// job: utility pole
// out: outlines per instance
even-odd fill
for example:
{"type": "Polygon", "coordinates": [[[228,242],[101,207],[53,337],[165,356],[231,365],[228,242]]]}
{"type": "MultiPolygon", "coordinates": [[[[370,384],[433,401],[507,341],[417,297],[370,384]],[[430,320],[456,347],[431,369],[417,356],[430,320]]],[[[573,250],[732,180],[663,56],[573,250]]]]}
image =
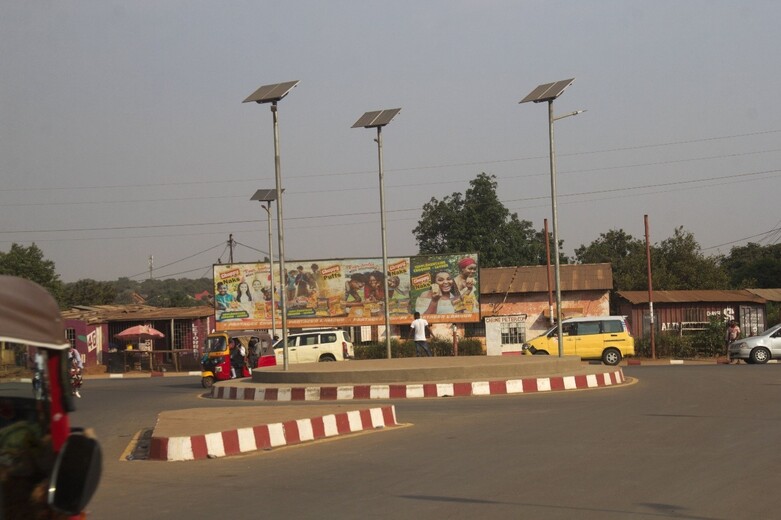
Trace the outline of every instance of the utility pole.
{"type": "Polygon", "coordinates": [[[153,255],[149,255],[148,261],[149,271],[149,280],[152,280],[153,278],[153,255]]]}
{"type": "Polygon", "coordinates": [[[229,250],[229,263],[232,264],[234,263],[233,254],[233,248],[234,242],[231,234],[230,233],[229,238],[228,244],[229,250]]]}
{"type": "Polygon", "coordinates": [[[649,308],[650,316],[650,338],[651,358],[656,360],[655,339],[655,323],[653,305],[652,273],[651,266],[650,246],[649,237],[649,230],[648,215],[644,215],[645,230],[646,248],[647,271],[648,285],[649,308]]]}

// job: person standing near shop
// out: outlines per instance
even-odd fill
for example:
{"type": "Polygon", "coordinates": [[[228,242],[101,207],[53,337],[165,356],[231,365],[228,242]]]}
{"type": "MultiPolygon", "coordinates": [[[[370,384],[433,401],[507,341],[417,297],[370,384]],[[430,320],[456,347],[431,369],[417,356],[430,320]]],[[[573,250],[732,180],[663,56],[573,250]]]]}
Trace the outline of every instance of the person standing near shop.
{"type": "MultiPolygon", "coordinates": [[[[731,320],[728,325],[726,330],[725,337],[725,341],[726,353],[728,362],[732,360],[729,359],[729,345],[740,338],[741,332],[740,328],[735,320],[731,320]]],[[[739,363],[739,359],[735,360],[739,363]]]]}
{"type": "Polygon", "coordinates": [[[429,325],[427,321],[421,317],[419,312],[414,312],[414,320],[410,326],[416,348],[416,357],[431,357],[432,354],[428,344],[427,337],[430,333],[429,325]]]}

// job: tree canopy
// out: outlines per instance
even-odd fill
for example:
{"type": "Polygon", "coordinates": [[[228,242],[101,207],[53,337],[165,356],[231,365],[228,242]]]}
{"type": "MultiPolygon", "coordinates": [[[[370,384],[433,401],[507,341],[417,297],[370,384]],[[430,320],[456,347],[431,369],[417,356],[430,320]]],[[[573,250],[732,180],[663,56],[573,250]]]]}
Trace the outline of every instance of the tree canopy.
{"type": "Polygon", "coordinates": [[[13,243],[10,249],[7,253],[0,252],[0,274],[21,277],[37,283],[46,289],[59,301],[62,296],[62,283],[55,269],[54,261],[44,259],[43,251],[34,243],[28,247],[13,243]]]}
{"type": "Polygon", "coordinates": [[[495,176],[482,173],[470,182],[470,188],[463,194],[456,192],[440,200],[433,198],[423,206],[422,216],[414,231],[420,254],[437,254],[471,252],[478,252],[481,266],[490,267],[540,264],[546,261],[544,233],[535,231],[529,221],[519,219],[517,213],[511,213],[497,197],[497,184],[495,176]]]}
{"type": "Polygon", "coordinates": [[[721,261],[729,276],[732,286],[740,288],[778,288],[781,284],[781,244],[775,244],[764,246],[754,243],[748,243],[747,245],[732,248],[729,255],[721,261]]]}

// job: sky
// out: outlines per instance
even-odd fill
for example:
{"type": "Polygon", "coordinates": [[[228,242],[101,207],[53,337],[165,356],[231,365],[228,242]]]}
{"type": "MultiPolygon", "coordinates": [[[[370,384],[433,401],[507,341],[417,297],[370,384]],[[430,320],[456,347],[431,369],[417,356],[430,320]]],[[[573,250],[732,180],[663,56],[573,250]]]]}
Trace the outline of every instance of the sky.
{"type": "MultiPolygon", "coordinates": [[[[705,255],[719,255],[748,242],[772,245],[781,239],[781,211],[778,204],[781,167],[781,73],[776,55],[781,45],[781,3],[773,1],[676,1],[365,0],[293,1],[114,0],[0,1],[0,251],[36,243],[64,281],[138,279],[155,278],[209,278],[212,264],[230,261],[229,236],[234,237],[233,262],[262,261],[268,250],[267,216],[261,203],[249,200],[257,189],[275,188],[274,135],[270,106],[241,102],[263,84],[301,81],[278,106],[285,260],[382,257],[378,147],[375,129],[350,128],[365,111],[402,108],[382,133],[387,252],[390,257],[418,254],[413,231],[427,201],[467,190],[481,171],[496,176],[498,196],[508,209],[540,230],[552,217],[547,104],[518,103],[539,84],[575,77],[573,84],[552,104],[557,117],[579,110],[587,112],[554,123],[559,237],[566,255],[615,228],[644,240],[647,214],[651,243],[661,243],[679,227],[694,234],[705,255]]],[[[278,250],[276,206],[272,206],[275,255],[278,250]]]]}

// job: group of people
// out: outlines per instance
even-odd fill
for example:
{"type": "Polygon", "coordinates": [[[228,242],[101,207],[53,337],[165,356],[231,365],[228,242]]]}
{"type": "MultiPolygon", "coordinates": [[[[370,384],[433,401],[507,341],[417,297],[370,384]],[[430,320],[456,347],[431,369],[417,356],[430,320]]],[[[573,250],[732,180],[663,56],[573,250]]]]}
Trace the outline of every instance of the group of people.
{"type": "Polygon", "coordinates": [[[423,314],[435,314],[468,313],[478,312],[478,303],[476,282],[477,264],[474,259],[467,257],[458,262],[459,274],[455,277],[447,270],[438,270],[432,273],[432,281],[431,288],[418,296],[415,305],[416,312],[423,314]]]}

